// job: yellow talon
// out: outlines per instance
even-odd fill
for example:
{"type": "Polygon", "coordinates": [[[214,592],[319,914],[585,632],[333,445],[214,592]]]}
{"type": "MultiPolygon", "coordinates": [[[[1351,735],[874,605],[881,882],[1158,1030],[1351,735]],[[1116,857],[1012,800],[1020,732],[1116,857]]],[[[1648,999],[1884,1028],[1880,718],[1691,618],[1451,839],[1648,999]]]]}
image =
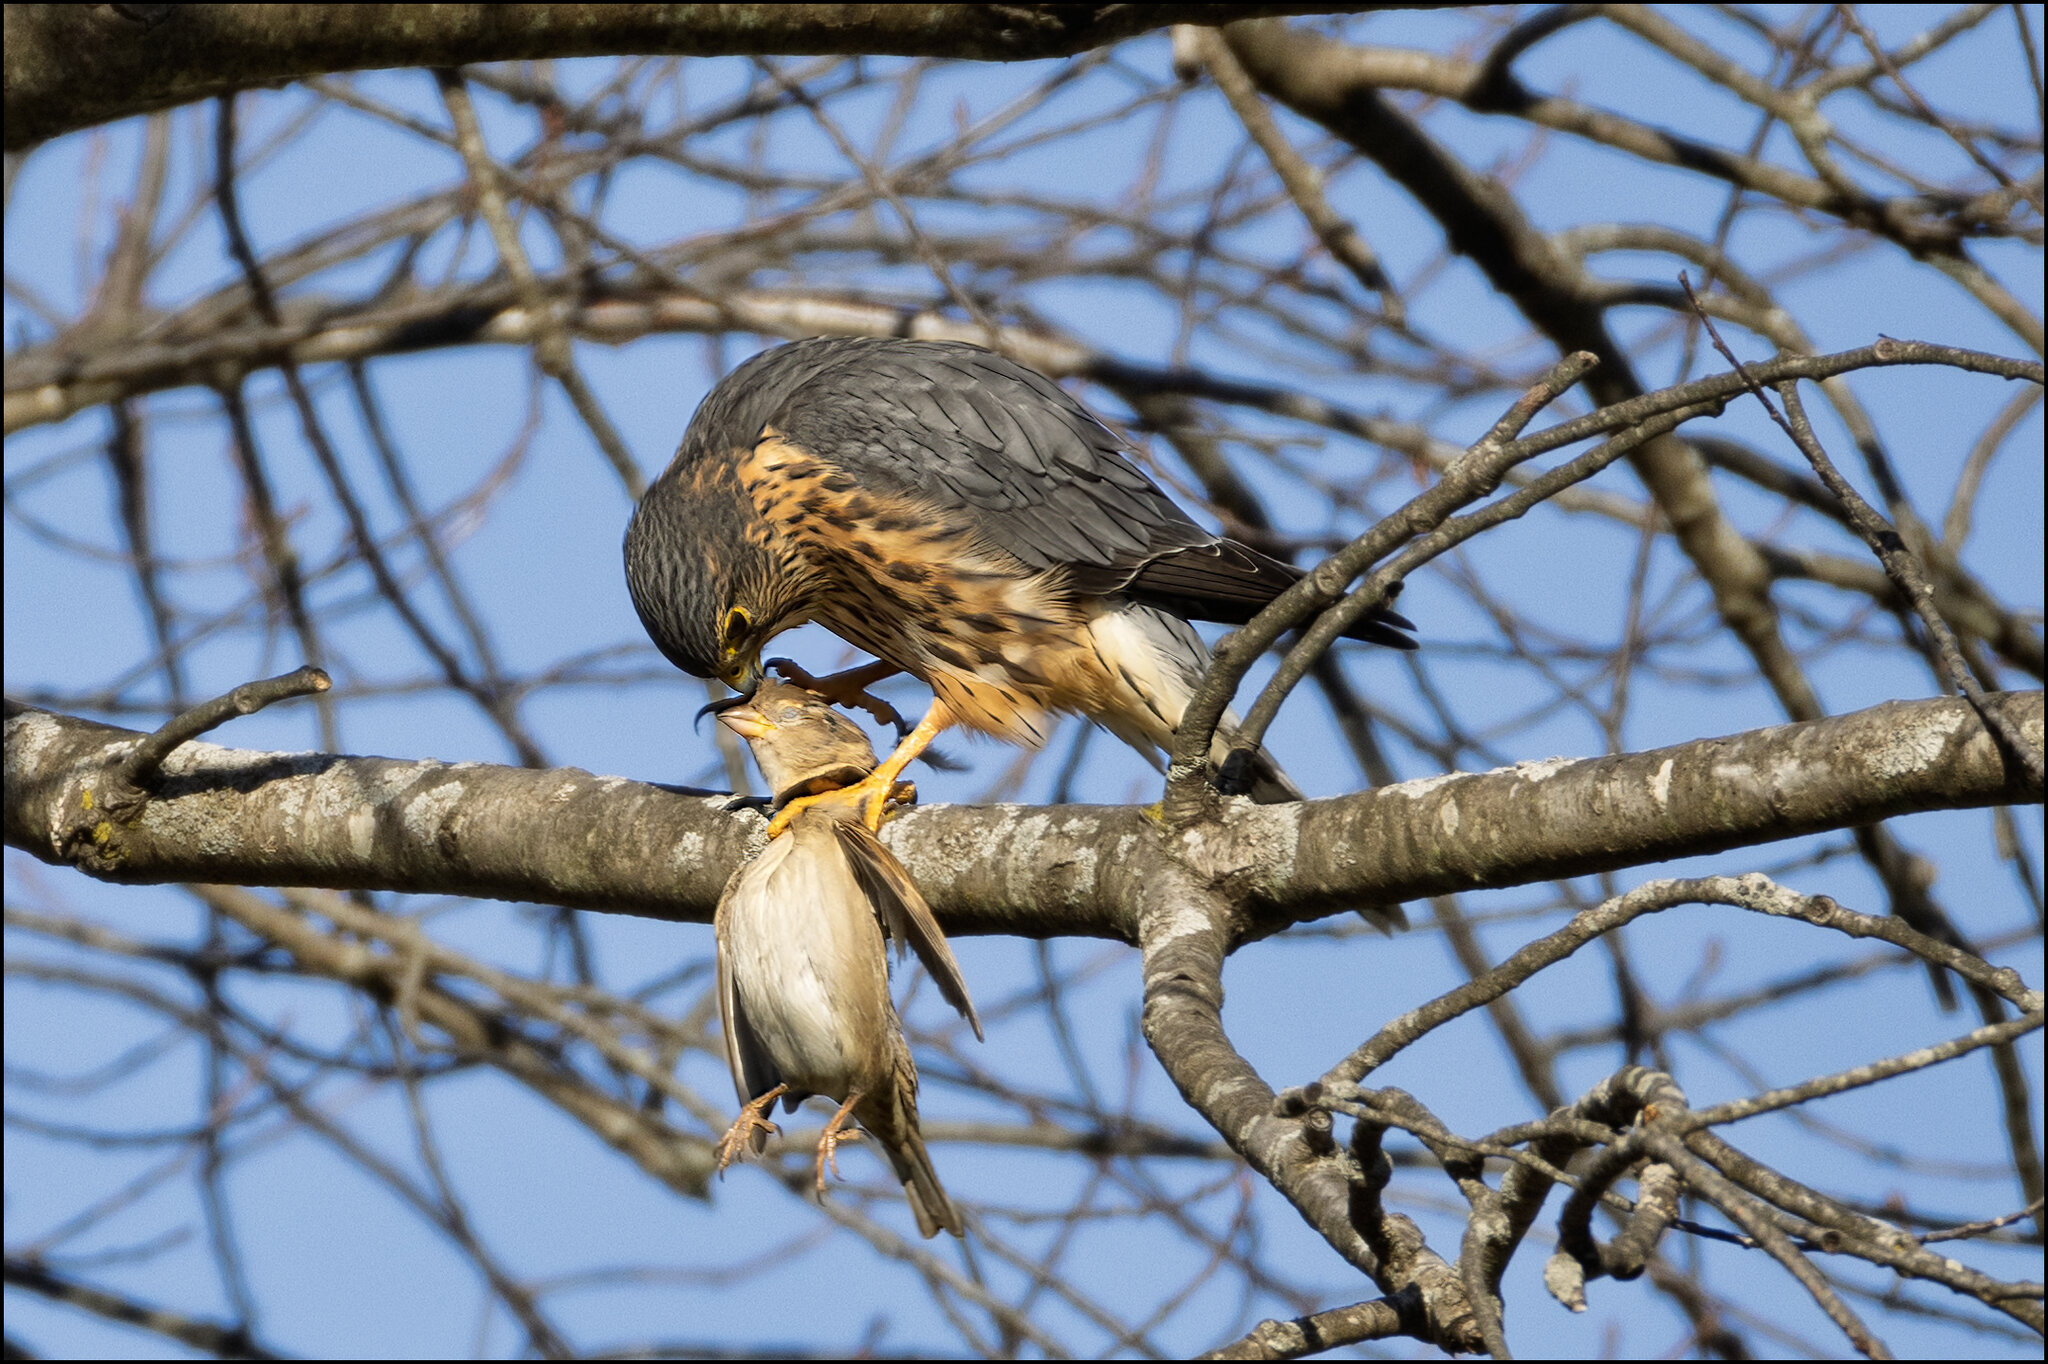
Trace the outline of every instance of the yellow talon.
{"type": "Polygon", "coordinates": [[[910,803],[916,800],[916,784],[905,781],[878,781],[872,777],[835,790],[795,797],[780,808],[771,820],[767,832],[771,840],[781,836],[800,812],[824,804],[860,804],[863,823],[872,831],[879,831],[887,804],[892,800],[910,803]]]}

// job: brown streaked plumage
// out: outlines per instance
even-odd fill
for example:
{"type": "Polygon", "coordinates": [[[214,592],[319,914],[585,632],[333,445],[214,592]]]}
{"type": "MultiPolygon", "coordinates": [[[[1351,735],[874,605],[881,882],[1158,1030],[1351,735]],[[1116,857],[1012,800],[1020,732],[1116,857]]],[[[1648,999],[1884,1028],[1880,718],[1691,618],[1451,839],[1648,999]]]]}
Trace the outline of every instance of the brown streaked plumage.
{"type": "MultiPolygon", "coordinates": [[[[1051,712],[1083,713],[1154,759],[1169,746],[1208,655],[1188,618],[1243,623],[1301,576],[1300,570],[1197,526],[1122,455],[1120,441],[1047,378],[972,344],[841,337],[797,342],[759,354],[717,384],[693,418],[676,458],[637,508],[625,545],[628,584],[644,626],[671,661],[700,676],[719,676],[744,692],[761,677],[760,648],[779,631],[813,620],[932,687],[932,710],[862,790],[870,829],[902,769],[943,729],[958,724],[1028,745],[1044,742],[1051,712]]],[[[1408,621],[1386,610],[1356,624],[1352,637],[1409,648],[1408,621]]],[[[1255,799],[1298,799],[1299,793],[1263,754],[1252,770],[1255,799]]]]}
{"type": "Polygon", "coordinates": [[[864,733],[820,698],[786,683],[766,681],[746,703],[721,708],[718,721],[747,739],[778,803],[811,800],[760,856],[733,875],[717,909],[718,992],[728,1058],[743,1111],[719,1148],[720,1169],[748,1151],[760,1152],[772,1127],[764,1115],[779,1096],[788,1112],[812,1094],[841,1103],[821,1139],[817,1159],[818,1193],[850,1117],[875,1138],[903,1186],[922,1234],[929,1238],[941,1228],[961,1236],[964,1229],[930,1162],[918,1127],[916,1070],[890,996],[884,935],[915,950],[944,997],[982,1034],[964,980],[929,907],[904,868],[861,821],[859,798],[821,795],[864,778],[877,762],[864,733]]]}

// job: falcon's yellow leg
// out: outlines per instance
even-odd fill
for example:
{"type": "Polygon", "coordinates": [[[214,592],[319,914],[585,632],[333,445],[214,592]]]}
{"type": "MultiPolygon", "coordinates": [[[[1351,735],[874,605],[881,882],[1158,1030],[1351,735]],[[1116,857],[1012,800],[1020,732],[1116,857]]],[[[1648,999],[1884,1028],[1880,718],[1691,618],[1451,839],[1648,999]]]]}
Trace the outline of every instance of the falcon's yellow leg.
{"type": "Polygon", "coordinates": [[[879,831],[885,804],[898,789],[900,775],[953,720],[944,702],[935,700],[927,714],[889,757],[869,775],[858,782],[831,792],[796,798],[781,808],[771,822],[768,831],[770,838],[779,836],[801,810],[826,802],[861,801],[863,821],[871,831],[879,831]]]}
{"type": "Polygon", "coordinates": [[[760,1130],[772,1135],[779,1134],[780,1128],[765,1116],[773,1101],[789,1090],[786,1084],[780,1084],[744,1105],[731,1127],[716,1147],[716,1168],[721,1175],[728,1166],[748,1154],[755,1131],[760,1130]]]}
{"type": "Polygon", "coordinates": [[[842,1178],[836,1168],[836,1145],[843,1140],[857,1140],[863,1135],[859,1129],[848,1126],[852,1111],[863,1095],[864,1091],[853,1091],[825,1127],[818,1146],[816,1165],[816,1187],[821,1200],[826,1194],[826,1171],[829,1164],[833,1178],[842,1178]]]}

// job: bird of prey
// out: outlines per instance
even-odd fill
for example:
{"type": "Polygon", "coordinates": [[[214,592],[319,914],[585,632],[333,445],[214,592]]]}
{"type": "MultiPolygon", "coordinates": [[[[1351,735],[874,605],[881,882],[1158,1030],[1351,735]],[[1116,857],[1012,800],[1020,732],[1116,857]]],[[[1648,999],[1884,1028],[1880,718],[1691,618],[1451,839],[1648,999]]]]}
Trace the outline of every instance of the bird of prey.
{"type": "Polygon", "coordinates": [[[742,1111],[717,1152],[720,1170],[747,1151],[759,1152],[773,1126],[764,1115],[779,1096],[788,1112],[812,1094],[841,1103],[819,1142],[816,1181],[821,1198],[838,1141],[859,1134],[845,1126],[851,1118],[874,1137],[904,1188],[920,1231],[928,1239],[942,1228],[959,1237],[964,1229],[933,1168],[918,1128],[916,1070],[890,997],[884,935],[915,950],[942,994],[981,1035],[981,1028],[954,957],[929,907],[907,872],[860,819],[860,801],[821,794],[860,781],[877,763],[865,734],[821,699],[790,684],[769,680],[748,701],[720,706],[717,720],[747,740],[779,804],[809,798],[784,834],[731,878],[715,914],[718,993],[727,1054],[742,1111]]]}
{"type": "MultiPolygon", "coordinates": [[[[814,619],[881,661],[876,677],[905,670],[933,689],[932,709],[863,788],[871,828],[902,769],[941,731],[955,724],[1035,747],[1046,739],[1052,712],[1084,714],[1155,761],[1167,749],[1209,657],[1189,618],[1242,624],[1302,576],[1302,571],[1197,525],[1125,458],[1121,441],[1050,380],[1004,357],[968,343],[840,337],[795,342],[763,352],[724,377],[699,407],[671,464],[641,500],[625,538],[626,577],[640,620],[666,656],[684,670],[750,691],[761,679],[761,647],[779,632],[814,619]]],[[[1351,637],[1412,649],[1405,618],[1384,610],[1356,624],[1351,637]]],[[[1301,794],[1262,753],[1252,765],[1252,797],[1269,802],[1301,794]]],[[[1219,758],[1233,729],[1218,731],[1219,758]]]]}

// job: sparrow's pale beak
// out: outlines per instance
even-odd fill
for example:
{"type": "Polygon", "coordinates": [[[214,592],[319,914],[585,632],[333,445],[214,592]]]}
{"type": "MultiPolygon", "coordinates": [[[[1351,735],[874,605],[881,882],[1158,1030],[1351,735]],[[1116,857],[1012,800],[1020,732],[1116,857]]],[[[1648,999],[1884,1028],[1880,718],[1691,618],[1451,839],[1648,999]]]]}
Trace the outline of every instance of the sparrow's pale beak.
{"type": "Polygon", "coordinates": [[[775,729],[773,723],[744,697],[736,697],[732,701],[706,706],[707,711],[717,707],[716,718],[719,723],[741,737],[750,740],[759,739],[775,729]]]}

